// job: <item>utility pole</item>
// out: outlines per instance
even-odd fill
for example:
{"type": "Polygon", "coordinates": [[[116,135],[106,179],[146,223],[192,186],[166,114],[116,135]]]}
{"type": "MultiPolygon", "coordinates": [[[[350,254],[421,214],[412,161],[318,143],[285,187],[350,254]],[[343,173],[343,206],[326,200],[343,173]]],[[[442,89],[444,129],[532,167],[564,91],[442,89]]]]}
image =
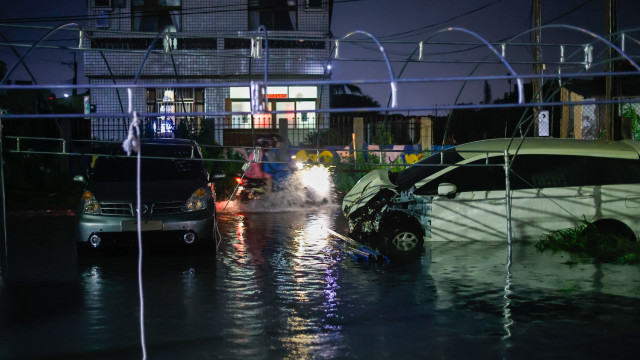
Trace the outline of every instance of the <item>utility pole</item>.
{"type": "MultiPolygon", "coordinates": [[[[610,102],[615,95],[614,90],[613,78],[611,74],[615,71],[613,60],[613,50],[611,47],[607,47],[606,54],[606,61],[605,70],[607,74],[605,78],[605,99],[607,102],[605,105],[605,139],[609,141],[615,140],[620,137],[616,135],[616,127],[614,106],[610,102]]],[[[617,0],[606,0],[606,33],[608,40],[615,44],[615,39],[612,38],[613,33],[617,32],[617,0]]]]}
{"type": "MultiPolygon", "coordinates": [[[[534,61],[533,70],[535,75],[541,74],[543,67],[542,63],[541,36],[541,7],[540,0],[534,0],[533,4],[534,8],[533,14],[534,36],[534,61]]],[[[532,80],[533,103],[542,103],[542,98],[541,94],[542,90],[542,84],[541,79],[536,75],[532,80]]],[[[533,110],[534,132],[534,136],[538,136],[539,132],[539,115],[541,110],[540,106],[536,106],[533,110]]]]}

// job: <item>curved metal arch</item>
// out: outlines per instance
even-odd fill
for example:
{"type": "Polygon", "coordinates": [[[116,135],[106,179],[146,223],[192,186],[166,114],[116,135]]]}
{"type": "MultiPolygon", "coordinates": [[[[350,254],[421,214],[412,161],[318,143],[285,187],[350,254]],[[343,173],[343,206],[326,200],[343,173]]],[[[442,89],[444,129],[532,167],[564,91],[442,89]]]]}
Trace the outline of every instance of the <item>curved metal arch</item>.
{"type": "MultiPolygon", "coordinates": [[[[22,62],[21,62],[29,76],[33,82],[33,83],[37,85],[37,82],[34,76],[27,65],[23,60],[22,62]]],[[[10,48],[15,56],[16,58],[20,59],[20,55],[19,54],[16,50],[14,46],[10,46],[10,48]]],[[[2,38],[5,42],[10,43],[10,42],[2,32],[0,32],[0,38],[2,38]]]]}
{"type": "MultiPolygon", "coordinates": [[[[475,37],[484,43],[503,63],[507,67],[517,80],[520,105],[524,102],[524,94],[522,81],[506,59],[489,43],[482,37],[476,33],[466,29],[457,27],[448,27],[434,32],[425,39],[419,43],[418,47],[412,52],[405,62],[399,74],[398,78],[402,77],[402,74],[413,57],[420,47],[420,45],[441,33],[448,31],[462,31],[475,37]]],[[[446,127],[445,128],[445,133],[443,137],[443,146],[447,135],[451,119],[452,119],[452,112],[450,112],[446,127]]],[[[458,92],[455,101],[457,103],[468,81],[465,81],[458,92]]],[[[481,64],[477,64],[471,72],[470,75],[474,74],[481,64]]],[[[521,35],[519,35],[509,40],[510,42],[521,35]]],[[[484,59],[485,59],[490,55],[486,55],[484,59]]]]}
{"type": "Polygon", "coordinates": [[[524,94],[522,80],[515,71],[508,61],[498,52],[496,48],[492,45],[485,39],[483,37],[472,31],[464,28],[456,27],[449,27],[437,31],[433,33],[428,37],[420,43],[423,43],[429,40],[435,36],[445,32],[452,31],[458,31],[463,32],[472,36],[481,41],[486,47],[490,49],[493,54],[497,56],[500,60],[516,79],[517,84],[518,88],[518,103],[523,105],[524,101],[524,94]]]}
{"type": "MultiPolygon", "coordinates": [[[[549,24],[534,28],[533,28],[521,33],[514,36],[505,43],[505,44],[510,42],[517,38],[526,34],[537,30],[541,30],[549,28],[563,28],[577,31],[585,34],[592,37],[596,40],[604,43],[618,52],[624,59],[628,61],[640,72],[640,66],[634,61],[623,51],[617,46],[610,41],[603,37],[590,31],[583,28],[571,25],[559,24],[549,24]]],[[[515,136],[515,130],[508,147],[509,149],[512,143],[515,136]]],[[[517,155],[518,149],[522,146],[523,138],[518,146],[517,155]]],[[[579,51],[577,51],[572,54],[568,57],[571,57],[579,51]]],[[[532,121],[527,130],[527,132],[533,123],[532,121]]],[[[519,124],[523,124],[522,120],[519,124]]]]}
{"type": "MultiPolygon", "coordinates": [[[[102,50],[98,50],[99,54],[100,54],[111,77],[112,81],[114,85],[117,84],[115,77],[109,63],[108,62],[104,53],[102,50]]],[[[118,89],[114,89],[116,90],[116,95],[118,99],[120,107],[122,113],[124,113],[124,109],[120,95],[118,89]]],[[[87,34],[83,31],[83,36],[86,36],[91,42],[93,39],[91,36],[87,34]]]]}
{"type": "MultiPolygon", "coordinates": [[[[159,38],[164,32],[162,31],[158,33],[149,46],[133,80],[133,84],[136,84],[138,79],[140,76],[148,58],[156,43],[159,38]]],[[[133,115],[133,119],[136,119],[135,113],[133,110],[133,103],[132,88],[127,88],[128,108],[128,113],[133,115]]],[[[130,137],[132,132],[132,127],[136,121],[132,121],[129,127],[130,137]]],[[[139,136],[140,132],[138,125],[135,125],[136,136],[139,136]]],[[[138,156],[140,155],[140,151],[136,149],[138,156]]],[[[129,141],[127,139],[125,142],[129,141]]]]}
{"type": "MultiPolygon", "coordinates": [[[[620,31],[610,35],[625,35],[625,38],[634,43],[638,46],[640,46],[640,41],[637,39],[627,34],[628,31],[640,31],[640,28],[635,29],[620,31]]],[[[575,56],[581,52],[583,48],[581,50],[577,50],[567,56],[567,58],[571,58],[575,56]]],[[[607,63],[607,61],[598,61],[600,62],[590,64],[592,68],[593,67],[607,63]]],[[[622,59],[627,59],[625,56],[614,58],[607,60],[612,61],[622,59]]],[[[601,56],[604,51],[598,53],[598,57],[601,56]]],[[[627,53],[620,48],[619,50],[625,54],[627,53]]],[[[593,41],[587,45],[591,45],[595,43],[595,41],[593,41]]]]}
{"type": "MultiPolygon", "coordinates": [[[[630,41],[634,43],[638,46],[640,46],[640,40],[639,40],[634,37],[629,35],[628,32],[624,31],[621,31],[614,34],[618,35],[622,35],[621,34],[625,36],[625,39],[629,39],[630,41]]],[[[640,29],[636,29],[636,30],[640,30],[640,29]]]]}
{"type": "Polygon", "coordinates": [[[623,51],[620,48],[604,37],[586,29],[579,27],[571,25],[561,24],[549,24],[545,25],[531,29],[518,35],[519,36],[523,35],[530,32],[538,30],[543,30],[549,28],[563,28],[577,31],[587,35],[603,43],[613,49],[620,54],[620,56],[631,63],[631,65],[635,68],[640,72],[640,66],[623,51]]]}
{"type": "MultiPolygon", "coordinates": [[[[23,54],[20,57],[12,46],[11,48],[18,59],[13,65],[7,72],[0,82],[0,84],[4,84],[17,68],[19,64],[23,64],[23,65],[31,78],[36,85],[37,81],[27,66],[24,60],[29,54],[32,50],[54,33],[68,26],[75,26],[82,30],[82,28],[76,23],[68,23],[59,26],[53,29],[48,32],[36,42],[23,54]]],[[[57,119],[55,119],[55,123],[61,136],[64,134],[57,119]]],[[[46,103],[49,107],[51,110],[51,106],[47,103],[46,103]]],[[[6,38],[2,34],[2,38],[6,38]]]]}
{"type": "Polygon", "coordinates": [[[264,77],[264,81],[266,87],[266,83],[268,80],[269,59],[270,55],[269,53],[268,36],[268,32],[265,26],[264,25],[260,25],[257,30],[258,33],[264,32],[265,40],[265,60],[264,77]]]}
{"type": "Polygon", "coordinates": [[[68,23],[59,26],[53,29],[48,32],[29,48],[13,65],[10,70],[8,70],[4,77],[0,80],[0,84],[4,84],[9,77],[15,70],[19,64],[23,62],[24,58],[36,47],[50,36],[59,30],[69,26],[75,26],[82,30],[82,28],[76,23],[68,23]]]}
{"type": "MultiPolygon", "coordinates": [[[[396,78],[385,50],[377,38],[371,34],[365,31],[359,30],[355,30],[345,35],[341,38],[335,41],[342,41],[356,34],[362,34],[367,36],[371,38],[378,46],[378,48],[382,54],[384,59],[386,63],[390,78],[391,96],[391,107],[393,108],[397,107],[397,87],[396,78]]],[[[326,62],[323,72],[323,81],[326,75],[326,70],[331,58],[336,50],[336,46],[334,45],[331,50],[326,62]]]]}
{"type": "MultiPolygon", "coordinates": [[[[6,81],[16,68],[19,63],[22,63],[29,75],[33,82],[36,84],[38,83],[24,61],[28,54],[36,47],[54,33],[68,26],[75,26],[87,36],[91,40],[92,38],[86,34],[80,25],[76,23],[68,23],[57,27],[51,30],[35,43],[21,56],[11,47],[18,60],[6,74],[4,78],[0,82],[1,85],[6,81]]],[[[104,54],[101,49],[99,52],[108,69],[114,83],[115,85],[115,77],[104,54]]],[[[120,96],[118,92],[116,92],[117,94],[121,110],[124,112],[122,102],[120,96]]],[[[7,40],[5,36],[0,32],[0,37],[7,40]]]]}
{"type": "MultiPolygon", "coordinates": [[[[631,42],[637,45],[638,46],[640,46],[640,40],[639,40],[628,34],[631,33],[636,33],[640,32],[640,28],[633,28],[631,29],[627,29],[615,32],[610,34],[612,37],[615,36],[622,36],[623,40],[623,45],[629,40],[631,42]]],[[[626,53],[624,46],[621,46],[620,49],[626,53]]]]}
{"type": "Polygon", "coordinates": [[[159,38],[164,32],[165,31],[160,31],[162,32],[158,32],[156,36],[147,49],[145,56],[139,67],[137,72],[133,80],[133,84],[136,84],[139,77],[140,76],[146,62],[157,41],[159,38]]]}

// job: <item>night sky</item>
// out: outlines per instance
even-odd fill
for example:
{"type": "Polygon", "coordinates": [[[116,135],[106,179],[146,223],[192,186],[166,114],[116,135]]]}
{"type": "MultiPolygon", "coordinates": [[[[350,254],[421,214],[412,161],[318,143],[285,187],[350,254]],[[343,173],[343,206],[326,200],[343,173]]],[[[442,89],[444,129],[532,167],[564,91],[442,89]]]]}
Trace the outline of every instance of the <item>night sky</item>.
{"type": "MultiPolygon", "coordinates": [[[[333,13],[332,34],[339,38],[354,30],[365,30],[383,41],[397,77],[408,56],[417,48],[418,42],[424,40],[436,31],[449,26],[461,27],[474,32],[491,42],[499,42],[532,28],[532,0],[461,0],[439,1],[417,0],[336,0],[333,13]]],[[[408,64],[402,78],[451,77],[469,75],[477,61],[483,60],[490,53],[485,47],[469,50],[469,42],[478,42],[475,38],[461,32],[447,32],[432,37],[430,42],[468,42],[464,45],[426,45],[423,50],[426,57],[435,61],[408,64]]],[[[578,25],[603,36],[605,31],[605,0],[568,0],[560,1],[542,0],[542,23],[578,25]]],[[[370,44],[342,43],[339,50],[340,59],[332,61],[332,78],[337,80],[382,79],[390,78],[380,53],[370,44]]],[[[0,24],[8,19],[58,16],[86,16],[86,0],[44,1],[43,0],[0,1],[0,24]]],[[[69,63],[73,61],[72,50],[37,50],[30,55],[28,62],[38,83],[71,83],[73,72],[69,63]]],[[[453,103],[461,84],[432,84],[399,84],[398,106],[424,106],[453,103]]],[[[640,0],[618,0],[618,29],[640,28],[640,0]]],[[[584,35],[564,29],[543,30],[542,40],[553,44],[586,43],[592,40],[584,35]]],[[[530,64],[517,64],[531,59],[530,48],[507,48],[507,57],[518,73],[532,73],[530,64]]],[[[0,31],[11,40],[34,40],[45,33],[0,27],[0,31]]],[[[390,94],[389,84],[362,87],[382,105],[386,105],[390,94]]],[[[477,82],[466,87],[462,97],[463,101],[479,103],[483,96],[483,82],[477,82]]],[[[485,64],[475,74],[482,75],[505,75],[509,72],[503,65],[485,64]]],[[[491,82],[493,98],[501,97],[511,87],[506,80],[491,82]]],[[[75,46],[76,41],[64,41],[78,36],[70,32],[56,36],[55,44],[75,46]]],[[[0,58],[9,67],[16,61],[8,47],[0,47],[0,58]]],[[[559,56],[556,48],[544,51],[545,59],[552,58],[555,62],[559,56]]],[[[12,79],[28,79],[26,73],[20,69],[12,79]]],[[[60,24],[64,21],[52,22],[30,22],[34,25],[60,24]]],[[[640,52],[640,46],[629,45],[629,52],[640,52]]],[[[527,35],[519,39],[520,43],[531,41],[531,36],[527,35]]],[[[354,36],[352,40],[367,39],[363,36],[354,36]]],[[[79,83],[87,82],[80,75],[79,83]]],[[[634,33],[635,37],[640,38],[640,33],[634,33]]]]}

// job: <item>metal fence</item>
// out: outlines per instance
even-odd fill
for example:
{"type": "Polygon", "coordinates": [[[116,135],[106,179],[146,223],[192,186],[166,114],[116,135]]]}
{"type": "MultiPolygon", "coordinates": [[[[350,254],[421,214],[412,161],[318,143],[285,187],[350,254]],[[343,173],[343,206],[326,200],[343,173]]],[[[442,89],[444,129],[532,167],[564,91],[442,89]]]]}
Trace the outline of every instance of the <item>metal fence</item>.
{"type": "MultiPolygon", "coordinates": [[[[196,139],[203,143],[230,146],[253,146],[257,137],[263,134],[280,133],[280,123],[275,123],[270,116],[266,119],[259,116],[222,116],[218,117],[191,117],[143,118],[142,136],[149,138],[162,138],[171,137],[196,139]]],[[[331,116],[325,122],[319,114],[317,119],[305,119],[301,117],[285,118],[287,122],[287,139],[294,145],[324,146],[329,145],[347,146],[353,141],[354,121],[359,116],[331,116]],[[320,128],[320,122],[327,125],[320,128]]],[[[371,144],[389,145],[396,144],[414,144],[419,142],[419,118],[399,115],[372,115],[361,117],[364,125],[364,142],[371,144]]],[[[119,141],[126,138],[131,118],[97,118],[92,120],[74,121],[75,134],[89,135],[86,129],[90,123],[90,133],[91,139],[119,141]]]]}
{"type": "MultiPolygon", "coordinates": [[[[316,118],[305,118],[301,116],[285,117],[276,121],[270,116],[228,116],[206,117],[199,116],[183,117],[143,118],[142,133],[144,137],[153,138],[171,137],[197,139],[202,145],[219,145],[231,147],[254,146],[257,138],[264,134],[285,134],[291,145],[316,147],[335,146],[348,146],[353,143],[355,118],[362,122],[362,141],[367,144],[386,145],[413,145],[421,143],[421,127],[422,116],[367,114],[360,115],[336,113],[326,117],[319,113],[316,118]],[[281,127],[286,120],[286,133],[281,127]]],[[[569,98],[567,103],[528,111],[522,109],[456,110],[451,114],[429,117],[432,121],[429,136],[432,145],[453,145],[481,139],[524,135],[531,136],[546,136],[560,138],[597,139],[606,138],[606,104],[599,104],[598,99],[584,98],[577,99],[569,98]],[[535,126],[530,123],[535,116],[537,120],[535,126]]],[[[60,120],[61,127],[70,126],[70,139],[120,141],[126,138],[131,118],[105,118],[60,120]]],[[[622,102],[612,107],[616,120],[614,129],[616,138],[627,137],[638,138],[640,134],[640,104],[629,98],[629,103],[622,102]]],[[[12,124],[19,121],[5,121],[8,126],[6,133],[10,135],[24,135],[11,132],[12,124]]]]}

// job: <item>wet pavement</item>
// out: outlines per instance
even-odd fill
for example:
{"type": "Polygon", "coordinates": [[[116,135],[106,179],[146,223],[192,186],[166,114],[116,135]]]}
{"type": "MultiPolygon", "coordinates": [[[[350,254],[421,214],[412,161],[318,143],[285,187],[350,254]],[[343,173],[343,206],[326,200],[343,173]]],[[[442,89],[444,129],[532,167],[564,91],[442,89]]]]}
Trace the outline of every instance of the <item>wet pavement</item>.
{"type": "MultiPolygon", "coordinates": [[[[149,359],[234,359],[437,358],[442,359],[497,358],[509,359],[570,358],[597,359],[609,358],[640,359],[640,350],[635,344],[640,335],[640,267],[624,265],[567,264],[568,254],[537,253],[533,243],[513,243],[511,268],[507,269],[507,245],[499,242],[439,243],[429,244],[420,258],[400,263],[376,264],[357,262],[347,256],[326,229],[346,234],[346,223],[336,206],[276,210],[271,207],[244,209],[230,206],[220,218],[221,241],[217,254],[174,251],[144,253],[143,274],[146,343],[149,359]]],[[[141,359],[136,252],[84,254],[77,258],[73,246],[73,217],[36,215],[11,217],[9,230],[11,278],[0,279],[0,359],[141,359]]]]}

